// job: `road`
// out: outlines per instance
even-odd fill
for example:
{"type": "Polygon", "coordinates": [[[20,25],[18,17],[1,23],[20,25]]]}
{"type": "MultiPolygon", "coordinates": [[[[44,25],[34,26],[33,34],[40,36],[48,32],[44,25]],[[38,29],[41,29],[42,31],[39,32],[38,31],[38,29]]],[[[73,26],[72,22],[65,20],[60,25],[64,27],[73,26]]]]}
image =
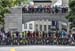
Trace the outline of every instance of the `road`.
{"type": "Polygon", "coordinates": [[[11,47],[7,46],[9,47],[0,47],[0,51],[74,51],[75,49],[75,47],[71,46],[66,47],[68,46],[15,46],[11,47]]]}

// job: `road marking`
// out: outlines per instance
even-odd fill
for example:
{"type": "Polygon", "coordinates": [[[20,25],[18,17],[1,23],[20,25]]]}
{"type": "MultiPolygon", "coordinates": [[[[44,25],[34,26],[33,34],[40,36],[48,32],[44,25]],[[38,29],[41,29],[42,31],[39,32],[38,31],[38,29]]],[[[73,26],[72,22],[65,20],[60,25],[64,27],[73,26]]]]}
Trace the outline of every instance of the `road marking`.
{"type": "Polygon", "coordinates": [[[13,48],[11,48],[10,51],[17,51],[13,48]]]}

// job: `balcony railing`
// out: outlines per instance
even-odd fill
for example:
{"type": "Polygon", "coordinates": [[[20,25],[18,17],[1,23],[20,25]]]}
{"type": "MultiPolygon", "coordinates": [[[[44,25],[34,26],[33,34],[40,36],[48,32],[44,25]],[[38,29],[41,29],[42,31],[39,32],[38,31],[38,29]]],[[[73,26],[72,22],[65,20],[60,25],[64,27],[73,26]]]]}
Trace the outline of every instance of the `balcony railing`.
{"type": "Polygon", "coordinates": [[[24,7],[22,9],[22,13],[54,13],[52,14],[57,13],[67,13],[68,12],[68,8],[66,7],[61,7],[63,8],[57,7],[52,7],[54,8],[48,7],[36,7],[38,8],[32,7],[26,7],[28,8],[24,7]]]}

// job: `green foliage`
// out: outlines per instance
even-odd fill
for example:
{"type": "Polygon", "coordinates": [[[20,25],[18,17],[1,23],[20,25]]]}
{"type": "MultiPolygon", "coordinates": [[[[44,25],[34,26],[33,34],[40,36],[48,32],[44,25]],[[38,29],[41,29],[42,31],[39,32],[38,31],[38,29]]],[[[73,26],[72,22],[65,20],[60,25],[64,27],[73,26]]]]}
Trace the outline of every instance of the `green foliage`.
{"type": "Polygon", "coordinates": [[[4,16],[5,18],[4,14],[7,13],[11,12],[9,10],[9,8],[11,8],[12,7],[21,5],[21,3],[26,4],[31,0],[0,0],[0,24],[4,24],[4,16]]]}
{"type": "Polygon", "coordinates": [[[24,4],[30,4],[28,3],[32,0],[22,0],[20,1],[24,4]]]}
{"type": "Polygon", "coordinates": [[[8,9],[10,6],[10,0],[0,0],[0,23],[3,24],[4,22],[4,14],[10,11],[8,9]]]}
{"type": "Polygon", "coordinates": [[[71,10],[71,11],[75,11],[75,1],[71,1],[69,4],[69,6],[71,10]]]}
{"type": "Polygon", "coordinates": [[[69,14],[66,18],[71,22],[73,22],[75,19],[75,1],[73,0],[72,2],[71,0],[69,4],[70,10],[69,14]]]}

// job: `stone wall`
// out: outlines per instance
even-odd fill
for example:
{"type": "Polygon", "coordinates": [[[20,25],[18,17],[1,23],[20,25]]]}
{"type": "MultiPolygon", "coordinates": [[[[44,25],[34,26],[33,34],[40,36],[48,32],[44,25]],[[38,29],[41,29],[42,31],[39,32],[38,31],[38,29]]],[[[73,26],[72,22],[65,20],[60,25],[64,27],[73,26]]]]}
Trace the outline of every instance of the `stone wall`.
{"type": "Polygon", "coordinates": [[[5,17],[5,30],[6,32],[11,31],[20,31],[21,33],[22,29],[22,9],[20,8],[12,8],[10,9],[11,13],[10,14],[6,14],[5,17]]]}

